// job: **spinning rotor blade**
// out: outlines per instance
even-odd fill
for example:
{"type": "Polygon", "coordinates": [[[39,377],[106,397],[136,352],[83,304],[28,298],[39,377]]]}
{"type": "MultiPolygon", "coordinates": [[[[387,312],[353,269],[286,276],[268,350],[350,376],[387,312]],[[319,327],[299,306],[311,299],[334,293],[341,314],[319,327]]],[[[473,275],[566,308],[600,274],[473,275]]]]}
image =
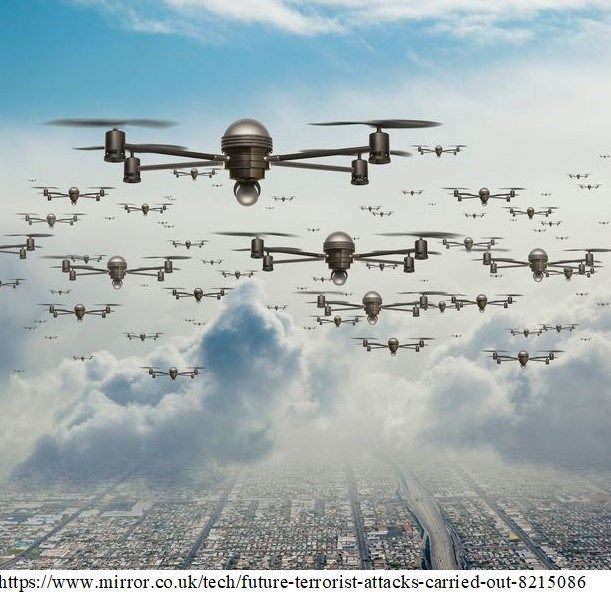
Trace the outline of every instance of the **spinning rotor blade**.
{"type": "Polygon", "coordinates": [[[417,231],[415,232],[398,232],[382,233],[378,233],[379,236],[397,237],[404,236],[410,236],[422,238],[428,237],[429,238],[437,238],[441,239],[446,238],[458,238],[464,235],[449,232],[433,231],[417,231]]]}
{"type": "Polygon", "coordinates": [[[391,119],[385,120],[350,121],[336,121],[309,123],[310,125],[323,126],[334,126],[357,125],[365,125],[376,128],[402,129],[415,128],[425,128],[439,126],[441,123],[431,121],[419,120],[391,119]]]}
{"type": "Polygon", "coordinates": [[[228,236],[247,237],[277,236],[280,237],[297,237],[297,235],[292,234],[288,233],[270,232],[237,232],[229,231],[231,232],[224,231],[219,232],[215,232],[215,234],[228,236]]]}
{"type": "Polygon", "coordinates": [[[132,126],[148,128],[165,128],[177,124],[173,121],[149,119],[90,119],[68,118],[66,119],[57,119],[45,122],[45,124],[55,126],[80,127],[88,127],[86,128],[99,127],[132,126]]]}

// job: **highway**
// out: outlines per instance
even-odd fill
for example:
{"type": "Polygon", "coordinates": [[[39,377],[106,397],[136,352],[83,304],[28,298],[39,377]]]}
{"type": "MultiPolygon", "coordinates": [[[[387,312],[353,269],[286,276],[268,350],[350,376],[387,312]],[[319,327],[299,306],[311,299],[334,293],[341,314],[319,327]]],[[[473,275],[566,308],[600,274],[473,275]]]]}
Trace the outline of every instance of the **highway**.
{"type": "Polygon", "coordinates": [[[408,504],[424,530],[425,540],[428,538],[430,553],[430,567],[435,570],[450,570],[461,569],[456,557],[452,536],[446,524],[437,502],[427,489],[407,470],[401,469],[399,473],[403,493],[408,504]]]}
{"type": "Polygon", "coordinates": [[[367,545],[364,528],[362,513],[358,499],[358,496],[354,479],[352,467],[350,463],[346,463],[345,469],[352,513],[362,569],[373,569],[370,553],[367,545]]]}

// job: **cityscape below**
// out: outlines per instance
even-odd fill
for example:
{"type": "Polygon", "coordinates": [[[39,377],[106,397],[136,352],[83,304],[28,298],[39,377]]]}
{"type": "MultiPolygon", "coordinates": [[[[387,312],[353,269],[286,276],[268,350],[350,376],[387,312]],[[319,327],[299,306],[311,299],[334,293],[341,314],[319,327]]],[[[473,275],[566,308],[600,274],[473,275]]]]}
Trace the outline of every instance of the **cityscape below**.
{"type": "Polygon", "coordinates": [[[260,464],[227,471],[207,470],[187,481],[150,483],[135,471],[112,481],[63,489],[4,484],[0,489],[0,569],[513,569],[608,569],[611,565],[611,476],[607,473],[561,472],[522,466],[441,461],[403,465],[381,457],[370,456],[343,461],[314,458],[295,464],[260,464]]]}

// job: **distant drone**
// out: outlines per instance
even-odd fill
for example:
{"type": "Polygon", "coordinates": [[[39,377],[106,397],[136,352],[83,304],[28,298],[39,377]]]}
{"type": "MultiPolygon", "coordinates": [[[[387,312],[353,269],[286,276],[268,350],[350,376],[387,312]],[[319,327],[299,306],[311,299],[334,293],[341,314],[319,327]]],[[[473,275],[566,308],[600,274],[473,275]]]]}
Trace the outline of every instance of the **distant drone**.
{"type": "Polygon", "coordinates": [[[359,254],[355,253],[355,246],[354,239],[346,233],[341,231],[337,231],[330,234],[323,242],[323,253],[303,251],[302,249],[286,247],[265,247],[263,236],[274,236],[289,237],[294,235],[284,233],[262,232],[222,232],[216,233],[231,236],[252,236],[250,252],[253,259],[262,259],[264,272],[273,272],[275,264],[325,261],[331,271],[331,281],[337,285],[343,285],[348,277],[348,270],[354,261],[403,265],[403,272],[412,274],[415,270],[415,260],[425,260],[431,255],[440,254],[434,251],[429,251],[426,237],[435,238],[454,237],[453,233],[432,232],[385,233],[380,236],[412,236],[417,237],[413,248],[409,249],[378,250],[359,254]],[[378,258],[393,255],[405,255],[404,261],[394,261],[378,258]],[[274,260],[275,253],[295,256],[289,259],[274,260]]]}
{"type": "Polygon", "coordinates": [[[464,199],[479,198],[482,205],[486,205],[490,199],[501,199],[508,202],[517,195],[516,191],[523,190],[525,189],[522,187],[516,187],[500,188],[499,191],[508,191],[506,192],[502,192],[492,193],[487,187],[483,187],[476,193],[469,192],[467,189],[460,187],[444,187],[445,190],[451,190],[453,195],[460,203],[464,199]]]}
{"type": "Polygon", "coordinates": [[[390,269],[395,269],[399,266],[398,265],[397,263],[386,263],[382,262],[378,263],[374,263],[366,262],[365,264],[368,269],[378,268],[381,272],[382,271],[387,268],[390,269]]]}
{"type": "Polygon", "coordinates": [[[607,220],[605,221],[599,221],[598,224],[601,225],[609,225],[610,222],[607,220]]]}
{"type": "Polygon", "coordinates": [[[292,196],[273,196],[274,201],[279,201],[283,202],[292,201],[296,198],[295,197],[294,195],[292,196]]]}
{"type": "Polygon", "coordinates": [[[230,288],[224,287],[211,289],[211,292],[205,292],[201,287],[197,287],[191,292],[187,291],[183,288],[171,287],[164,288],[171,291],[171,293],[177,300],[186,297],[193,297],[199,303],[204,298],[215,298],[219,300],[223,297],[230,288]]]}
{"type": "Polygon", "coordinates": [[[571,179],[578,179],[576,180],[584,179],[590,176],[590,174],[588,173],[578,173],[572,174],[574,173],[569,173],[568,176],[571,179]]]}
{"type": "Polygon", "coordinates": [[[126,212],[129,213],[136,211],[140,211],[145,217],[150,212],[155,212],[162,213],[166,211],[168,206],[173,205],[170,203],[164,203],[154,206],[149,205],[148,203],[144,203],[140,205],[136,205],[125,203],[118,203],[118,205],[121,205],[126,212]]]}
{"type": "Polygon", "coordinates": [[[551,361],[555,359],[555,354],[565,352],[561,350],[537,351],[545,354],[535,356],[531,356],[527,351],[523,350],[519,351],[516,356],[505,354],[506,351],[490,350],[486,350],[482,352],[490,353],[489,356],[499,364],[506,361],[517,361],[523,369],[526,366],[528,362],[542,362],[549,365],[551,361]]]}
{"type": "Polygon", "coordinates": [[[49,259],[67,259],[71,261],[77,262],[81,261],[87,265],[90,261],[100,262],[106,255],[71,255],[46,255],[42,258],[49,259]]]}
{"type": "Polygon", "coordinates": [[[435,154],[439,158],[445,153],[450,153],[456,155],[467,145],[456,144],[458,145],[452,145],[444,149],[441,145],[437,145],[433,148],[428,147],[423,145],[413,145],[422,156],[426,153],[430,153],[435,154]]]}
{"type": "Polygon", "coordinates": [[[535,215],[540,215],[546,217],[552,214],[554,210],[559,208],[555,206],[542,207],[538,209],[538,210],[531,206],[523,210],[519,208],[515,207],[506,207],[505,205],[504,209],[507,209],[511,215],[511,216],[516,217],[520,215],[527,215],[528,219],[532,220],[535,215]]]}
{"type": "Polygon", "coordinates": [[[328,324],[333,324],[337,327],[339,327],[343,324],[350,324],[355,325],[359,322],[359,318],[356,317],[345,319],[340,316],[336,316],[331,319],[328,319],[317,315],[313,315],[310,317],[314,317],[319,325],[328,324]]]}
{"type": "Polygon", "coordinates": [[[52,213],[48,214],[44,217],[39,217],[36,213],[22,212],[15,214],[23,216],[25,220],[30,226],[34,223],[48,223],[49,228],[53,228],[55,224],[62,223],[66,223],[71,226],[78,221],[79,216],[87,215],[83,213],[78,213],[66,214],[67,217],[58,217],[52,213]]]}
{"type": "Polygon", "coordinates": [[[464,216],[468,218],[470,217],[474,219],[478,218],[482,218],[487,214],[483,213],[464,213],[464,216]]]}
{"type": "Polygon", "coordinates": [[[481,247],[489,251],[494,246],[496,246],[496,241],[503,240],[503,237],[493,236],[483,237],[481,241],[475,242],[473,238],[469,237],[465,237],[463,241],[456,241],[444,238],[442,240],[442,244],[448,249],[452,247],[462,247],[468,252],[481,247]]]}
{"type": "Polygon", "coordinates": [[[0,245],[0,253],[13,254],[18,255],[20,259],[27,259],[27,253],[36,250],[36,245],[35,238],[44,238],[53,236],[52,234],[44,233],[36,233],[34,234],[11,234],[5,236],[14,237],[26,237],[24,242],[10,245],[0,245]]]}
{"type": "Polygon", "coordinates": [[[138,333],[124,332],[123,334],[130,340],[135,339],[139,339],[143,342],[148,339],[157,340],[162,334],[161,332],[147,333],[138,333]]]}
{"type": "Polygon", "coordinates": [[[16,279],[6,280],[0,280],[0,288],[10,288],[15,289],[22,284],[20,283],[26,280],[22,278],[14,278],[16,279]]]}
{"type": "Polygon", "coordinates": [[[305,229],[309,232],[316,232],[320,231],[320,228],[307,228],[305,229]]]}
{"type": "Polygon", "coordinates": [[[522,329],[511,328],[507,328],[507,332],[508,330],[512,336],[521,335],[527,338],[531,335],[539,336],[545,331],[543,328],[539,329],[530,329],[526,328],[522,329]]]}
{"type": "Polygon", "coordinates": [[[411,190],[405,189],[401,189],[402,194],[406,195],[410,194],[409,195],[413,196],[422,194],[424,191],[423,189],[411,190]]]}
{"type": "Polygon", "coordinates": [[[266,308],[269,310],[277,311],[284,310],[290,305],[283,304],[281,305],[273,304],[275,305],[266,305],[266,308]]]}
{"type": "Polygon", "coordinates": [[[591,190],[595,190],[597,189],[602,185],[599,183],[595,184],[589,183],[587,184],[581,184],[579,185],[581,189],[591,190]]]}
{"type": "Polygon", "coordinates": [[[368,162],[374,164],[388,164],[391,160],[391,155],[407,156],[407,152],[390,150],[390,135],[381,129],[409,129],[435,126],[439,123],[417,120],[390,120],[344,121],[311,123],[324,126],[363,125],[376,129],[369,136],[369,144],[363,146],[328,149],[310,149],[288,154],[272,154],[273,142],[271,135],[262,123],[252,119],[240,119],[229,125],[221,140],[221,153],[207,153],[187,150],[180,146],[152,144],[127,144],[125,132],[117,128],[124,125],[156,127],[164,127],[173,124],[165,121],[141,120],[64,119],[49,122],[53,125],[112,128],[106,132],[104,146],[84,147],[78,149],[91,150],[104,150],[104,160],[108,162],[124,162],[124,183],[141,183],[141,172],[148,170],[175,169],[181,167],[224,167],[235,182],[234,193],[239,203],[245,206],[253,205],[258,200],[261,190],[259,182],[270,168],[283,167],[350,173],[353,185],[368,185],[368,162]],[[144,153],[158,154],[200,160],[183,164],[163,164],[143,166],[136,154],[144,153]],[[310,159],[331,156],[354,156],[350,167],[327,165],[302,161],[310,159]],[[369,155],[368,161],[362,158],[363,153],[369,155]]]}
{"type": "Polygon", "coordinates": [[[427,346],[426,341],[434,340],[434,338],[424,337],[410,338],[407,340],[416,340],[416,342],[411,342],[401,343],[397,338],[392,337],[385,343],[380,343],[375,338],[361,337],[351,338],[362,342],[362,346],[369,352],[375,349],[388,349],[391,355],[392,356],[396,356],[398,349],[407,349],[419,352],[421,348],[427,346]]]}
{"type": "MultiPolygon", "coordinates": [[[[61,269],[61,272],[69,274],[69,280],[74,281],[79,276],[108,274],[111,279],[113,288],[119,290],[123,285],[123,280],[127,274],[150,276],[156,276],[159,282],[164,282],[166,274],[170,274],[174,272],[173,261],[178,260],[191,259],[187,256],[155,256],[145,257],[145,259],[164,259],[164,264],[150,267],[129,268],[126,260],[121,256],[116,255],[110,258],[107,263],[106,268],[95,267],[86,265],[75,265],[71,262],[72,256],[60,256],[62,262],[61,266],[53,266],[61,269]]],[[[58,258],[54,256],[51,258],[58,258]]]]}
{"type": "Polygon", "coordinates": [[[390,216],[396,212],[393,211],[375,211],[377,212],[372,212],[372,215],[382,217],[386,217],[390,216]]]}
{"type": "Polygon", "coordinates": [[[508,258],[499,258],[494,256],[489,252],[483,252],[482,264],[490,267],[490,273],[497,273],[498,269],[505,268],[529,267],[533,273],[534,280],[538,282],[551,275],[563,274],[567,280],[570,280],[573,274],[584,275],[588,277],[595,272],[594,252],[609,252],[611,249],[594,248],[590,249],[565,249],[565,251],[585,251],[584,259],[577,259],[550,261],[548,255],[543,249],[535,248],[530,252],[526,261],[522,261],[508,258]]]}
{"type": "Polygon", "coordinates": [[[56,191],[57,187],[43,186],[36,186],[31,188],[43,190],[41,194],[49,201],[56,198],[69,198],[72,205],[76,205],[79,198],[93,198],[99,202],[101,198],[106,195],[106,191],[115,188],[106,186],[89,187],[87,188],[99,189],[95,192],[81,193],[77,187],[70,187],[66,193],[56,191]]]}
{"type": "Polygon", "coordinates": [[[50,341],[58,339],[58,336],[56,335],[49,335],[51,336],[45,335],[43,338],[50,341]]]}
{"type": "Polygon", "coordinates": [[[164,371],[153,367],[140,367],[143,369],[148,370],[148,374],[153,378],[156,378],[158,376],[168,376],[172,381],[176,380],[180,376],[185,376],[189,377],[193,379],[197,376],[200,370],[205,368],[201,366],[196,367],[191,367],[184,371],[179,371],[179,369],[175,367],[170,367],[168,371],[164,371]]]}
{"type": "Polygon", "coordinates": [[[211,178],[221,169],[215,168],[200,170],[196,168],[192,168],[188,171],[183,171],[175,169],[173,171],[173,175],[177,178],[184,176],[190,176],[194,181],[200,176],[211,178]]]}
{"type": "Polygon", "coordinates": [[[540,195],[544,197],[547,197],[552,195],[552,193],[550,192],[541,192],[540,195]]]}
{"type": "Polygon", "coordinates": [[[94,360],[93,359],[94,357],[90,355],[88,356],[73,356],[73,360],[78,361],[80,361],[79,360],[83,362],[87,360],[88,361],[94,360]]]}
{"type": "Polygon", "coordinates": [[[175,240],[169,240],[168,242],[172,243],[172,246],[175,247],[183,246],[187,249],[190,249],[193,245],[193,247],[202,248],[209,240],[201,240],[195,241],[187,240],[183,241],[175,240]]]}
{"type": "Polygon", "coordinates": [[[213,266],[213,265],[222,263],[225,260],[221,259],[212,259],[208,260],[204,259],[202,261],[205,265],[209,265],[213,266]]]}
{"type": "Polygon", "coordinates": [[[359,208],[360,206],[361,211],[367,211],[371,213],[377,211],[383,207],[379,205],[377,206],[366,206],[360,205],[359,208]]]}
{"type": "Polygon", "coordinates": [[[570,239],[569,238],[569,236],[555,236],[555,239],[558,240],[562,241],[570,239]]]}
{"type": "Polygon", "coordinates": [[[579,324],[576,323],[572,324],[568,324],[564,325],[560,324],[541,324],[541,330],[544,331],[556,330],[559,333],[564,330],[573,331],[579,324]]]}
{"type": "Polygon", "coordinates": [[[111,307],[116,307],[121,305],[114,303],[104,303],[95,305],[103,308],[98,309],[88,309],[82,304],[76,304],[73,309],[64,309],[61,305],[54,303],[42,303],[41,306],[46,306],[55,319],[60,315],[75,315],[79,323],[82,322],[85,315],[99,316],[105,318],[114,311],[111,307]]]}
{"type": "Polygon", "coordinates": [[[563,221],[561,220],[553,221],[550,220],[546,221],[541,221],[540,224],[544,226],[548,226],[550,227],[555,226],[559,226],[561,225],[563,221]]]}
{"type": "Polygon", "coordinates": [[[218,270],[224,278],[233,276],[237,281],[242,277],[252,278],[256,272],[255,270],[247,270],[243,271],[237,270],[233,271],[225,270],[218,270]]]}

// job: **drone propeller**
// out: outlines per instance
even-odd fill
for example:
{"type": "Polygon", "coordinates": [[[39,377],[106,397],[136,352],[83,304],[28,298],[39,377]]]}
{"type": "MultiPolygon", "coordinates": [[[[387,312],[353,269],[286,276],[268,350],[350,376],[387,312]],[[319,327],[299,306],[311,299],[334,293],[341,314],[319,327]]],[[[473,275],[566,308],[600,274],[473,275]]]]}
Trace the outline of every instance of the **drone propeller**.
{"type": "Polygon", "coordinates": [[[227,236],[248,237],[278,236],[279,237],[297,237],[297,235],[292,234],[288,233],[270,232],[236,232],[232,231],[230,232],[222,231],[220,232],[215,232],[215,234],[227,236]]]}
{"type": "Polygon", "coordinates": [[[407,339],[417,340],[421,340],[425,341],[429,340],[435,340],[435,338],[431,337],[411,337],[407,339]]]}
{"type": "Polygon", "coordinates": [[[189,256],[182,255],[178,256],[147,256],[142,258],[147,259],[156,259],[175,260],[182,260],[191,259],[191,257],[189,256]]]}
{"type": "Polygon", "coordinates": [[[19,237],[21,236],[33,238],[37,238],[50,237],[54,236],[53,234],[45,233],[36,233],[30,234],[27,233],[23,234],[9,234],[4,236],[11,237],[19,237]]]}
{"type": "Polygon", "coordinates": [[[82,127],[90,128],[99,127],[131,126],[149,128],[164,128],[172,126],[177,123],[165,120],[143,119],[90,119],[68,118],[66,119],[57,119],[45,122],[45,124],[55,126],[82,127]]]}
{"type": "Polygon", "coordinates": [[[415,232],[398,232],[382,233],[378,233],[379,236],[397,237],[404,236],[410,236],[422,238],[426,237],[431,238],[437,238],[441,239],[446,238],[457,238],[463,236],[460,234],[448,232],[432,231],[417,231],[415,232]]]}
{"type": "Polygon", "coordinates": [[[499,187],[500,190],[526,190],[526,188],[522,187],[499,187]]]}
{"type": "Polygon", "coordinates": [[[94,304],[94,306],[95,306],[114,307],[123,305],[116,303],[103,303],[101,304],[94,304]]]}
{"type": "Polygon", "coordinates": [[[611,252],[611,249],[605,248],[586,248],[584,249],[565,249],[565,251],[590,252],[611,252]]]}
{"type": "Polygon", "coordinates": [[[308,124],[319,126],[334,126],[357,125],[364,125],[376,128],[401,129],[437,127],[442,123],[422,120],[388,119],[386,120],[349,121],[340,121],[322,122],[310,123],[308,124]]]}
{"type": "MultiPolygon", "coordinates": [[[[188,148],[180,145],[168,144],[161,144],[150,143],[146,144],[129,144],[126,148],[133,151],[144,150],[148,148],[161,149],[168,149],[185,150],[188,148]]],[[[99,146],[89,146],[75,147],[72,149],[76,150],[87,151],[104,150],[106,147],[98,145],[99,146]]]]}

